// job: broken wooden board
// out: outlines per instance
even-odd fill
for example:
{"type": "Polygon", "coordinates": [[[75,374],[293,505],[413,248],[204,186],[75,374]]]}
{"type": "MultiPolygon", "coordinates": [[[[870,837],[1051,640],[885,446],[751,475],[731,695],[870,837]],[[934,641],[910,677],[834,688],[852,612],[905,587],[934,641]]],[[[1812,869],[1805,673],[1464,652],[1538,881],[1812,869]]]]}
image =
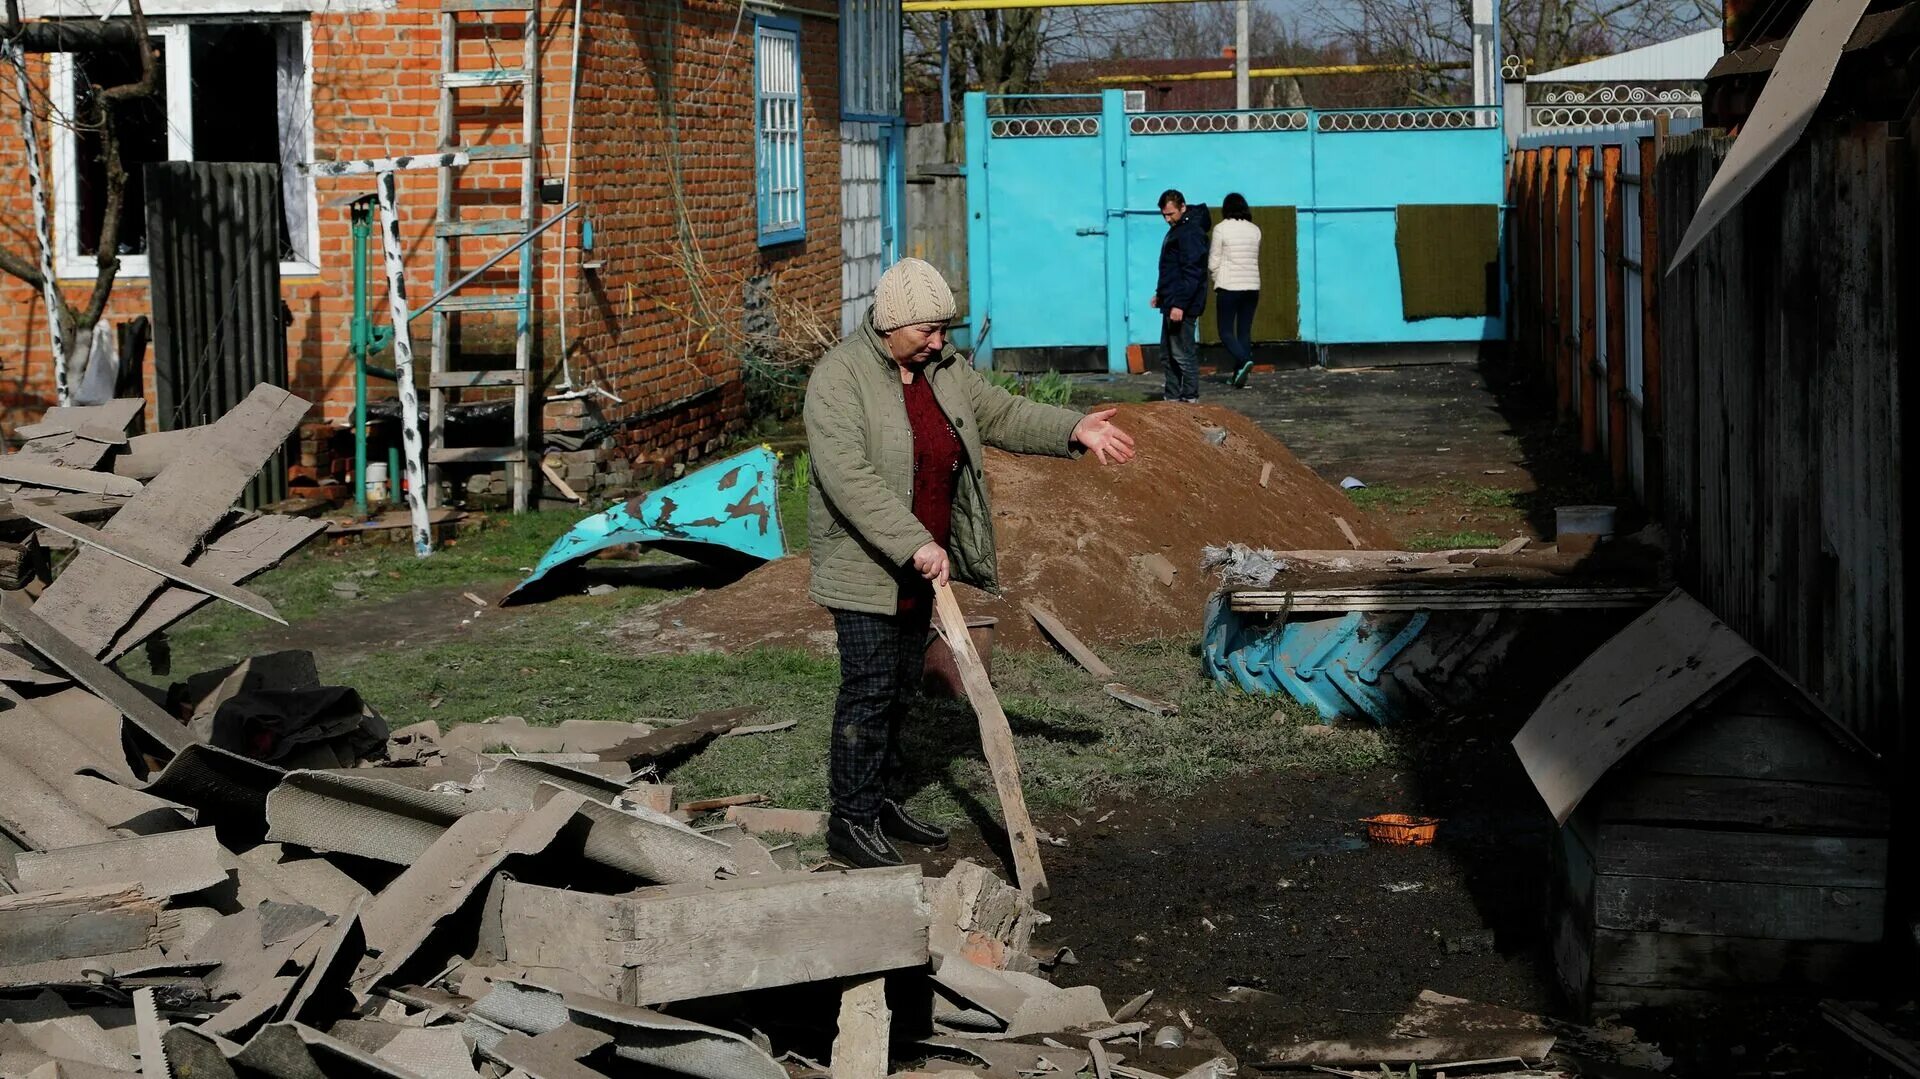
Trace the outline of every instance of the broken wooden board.
{"type": "Polygon", "coordinates": [[[1117,678],[1116,673],[1073,633],[1048,609],[1032,601],[1025,601],[1023,607],[1045,633],[1083,668],[1098,679],[1113,680],[1117,678]]]}
{"type": "MultiPolygon", "coordinates": [[[[0,592],[0,620],[22,640],[93,693],[118,708],[127,719],[162,746],[177,753],[195,742],[188,730],[143,693],[95,659],[92,652],[70,640],[38,614],[54,586],[50,586],[39,602],[31,606],[16,592],[0,592]]],[[[72,564],[61,576],[65,579],[75,569],[72,564]]],[[[87,554],[75,558],[75,566],[87,554]]]]}
{"type": "Polygon", "coordinates": [[[88,494],[59,494],[31,498],[17,494],[12,499],[0,498],[0,525],[26,521],[19,508],[27,503],[53,509],[76,520],[89,521],[102,521],[108,519],[125,504],[125,498],[88,494]]]}
{"type": "Polygon", "coordinates": [[[139,494],[143,488],[138,481],[108,473],[70,468],[23,459],[21,454],[0,456],[0,479],[43,488],[101,495],[131,496],[139,494]]]}
{"type": "Polygon", "coordinates": [[[887,1079],[888,1073],[891,1019],[886,996],[886,980],[883,974],[851,980],[842,991],[836,1036],[832,1045],[830,1061],[832,1079],[887,1079]]]}
{"type": "MultiPolygon", "coordinates": [[[[308,410],[308,403],[280,389],[262,384],[197,438],[102,529],[110,535],[132,537],[155,554],[176,561],[187,559],[207,531],[222,519],[268,458],[283,446],[308,410]]],[[[36,607],[41,617],[91,655],[102,654],[167,582],[164,577],[97,550],[83,550],[43,593],[36,607]]]]}
{"type": "Polygon", "coordinates": [[[1121,682],[1110,682],[1103,687],[1104,692],[1112,698],[1131,707],[1163,717],[1173,716],[1180,713],[1177,705],[1144,695],[1121,682]]]}
{"type": "Polygon", "coordinates": [[[1556,1040],[1551,1034],[1529,1031],[1491,1032],[1456,1038],[1386,1038],[1314,1041],[1278,1047],[1267,1060],[1264,1067],[1331,1065],[1401,1065],[1498,1058],[1518,1058],[1528,1061],[1540,1061],[1551,1051],[1556,1040]]]}
{"type": "Polygon", "coordinates": [[[645,889],[626,896],[604,896],[509,882],[505,888],[502,921],[508,964],[568,971],[591,981],[599,995],[628,1004],[653,1004],[915,967],[926,964],[928,914],[918,866],[770,877],[645,889]]]}
{"type": "Polygon", "coordinates": [[[1823,1018],[1840,1032],[1894,1068],[1908,1076],[1920,1077],[1920,1049],[1911,1042],[1894,1034],[1881,1024],[1842,1002],[1824,999],[1819,1006],[1823,1018]]]}
{"type": "Polygon", "coordinates": [[[133,883],[152,896],[170,897],[202,890],[227,882],[227,872],[222,863],[222,853],[213,827],[202,827],[55,850],[23,853],[14,858],[19,881],[26,888],[35,890],[133,883]]]}
{"type": "Polygon", "coordinates": [[[600,753],[601,759],[625,761],[634,768],[696,749],[709,741],[742,725],[761,710],[755,707],[743,707],[704,713],[685,722],[625,741],[600,753]]]}
{"type": "Polygon", "coordinates": [[[827,814],[815,811],[737,806],[728,809],[725,815],[727,821],[737,824],[750,835],[791,835],[803,838],[814,838],[825,834],[828,818],[827,814]]]}
{"type": "Polygon", "coordinates": [[[936,621],[962,679],[963,687],[979,721],[984,754],[988,762],[1008,833],[1020,889],[1035,902],[1048,894],[1048,884],[1038,849],[1037,834],[1026,807],[1019,766],[1009,725],[985,668],[975,651],[965,617],[949,584],[935,586],[936,621]]]}
{"type": "Polygon", "coordinates": [[[96,956],[140,952],[162,944],[174,919],[163,908],[163,900],[146,894],[129,882],[104,887],[94,886],[27,891],[16,895],[0,896],[0,967],[15,968],[96,956]]]}
{"type": "Polygon", "coordinates": [[[100,550],[192,589],[221,599],[280,624],[287,624],[270,602],[256,593],[224,580],[200,568],[175,561],[149,550],[133,538],[109,534],[82,524],[54,511],[36,506],[29,502],[22,506],[22,512],[35,523],[58,532],[92,548],[100,550]]]}
{"type": "MultiPolygon", "coordinates": [[[[254,518],[213,537],[190,563],[194,569],[235,584],[270,569],[326,529],[323,522],[303,518],[267,515],[254,518]]],[[[104,658],[111,662],[212,600],[210,596],[197,590],[171,585],[162,589],[129,626],[119,633],[104,658]]]]}
{"type": "Polygon", "coordinates": [[[128,426],[144,412],[145,399],[128,397],[112,399],[97,405],[57,405],[49,408],[38,422],[17,427],[13,432],[17,439],[30,440],[55,435],[79,432],[86,427],[95,427],[105,432],[124,433],[128,426]]]}
{"type": "Polygon", "coordinates": [[[701,813],[741,806],[759,805],[771,800],[762,792],[688,801],[680,804],[678,808],[689,813],[701,813]]]}

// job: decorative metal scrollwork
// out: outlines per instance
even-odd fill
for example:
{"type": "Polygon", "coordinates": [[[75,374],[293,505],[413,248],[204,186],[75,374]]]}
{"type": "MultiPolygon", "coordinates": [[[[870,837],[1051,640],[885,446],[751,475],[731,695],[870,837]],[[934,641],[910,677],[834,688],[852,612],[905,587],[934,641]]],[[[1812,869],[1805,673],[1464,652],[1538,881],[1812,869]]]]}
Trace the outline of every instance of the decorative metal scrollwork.
{"type": "Polygon", "coordinates": [[[1101,122],[1098,116],[1038,116],[1034,117],[1005,117],[993,119],[990,126],[990,136],[1000,138],[1079,137],[1093,137],[1101,134],[1101,122]]]}

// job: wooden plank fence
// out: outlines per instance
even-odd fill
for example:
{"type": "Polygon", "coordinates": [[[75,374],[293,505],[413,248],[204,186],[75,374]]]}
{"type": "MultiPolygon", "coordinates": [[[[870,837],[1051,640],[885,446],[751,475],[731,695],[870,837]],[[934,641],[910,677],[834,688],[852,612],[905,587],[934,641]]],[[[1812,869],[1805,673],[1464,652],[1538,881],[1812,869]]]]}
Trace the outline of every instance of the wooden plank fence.
{"type": "Polygon", "coordinates": [[[1816,694],[1840,722],[1892,759],[1913,762],[1915,741],[1906,718],[1911,651],[1903,511],[1914,499],[1902,467],[1916,399],[1904,393],[1902,363],[1920,361],[1920,184],[1920,123],[1820,122],[1688,260],[1668,276],[1669,255],[1733,140],[1711,133],[1519,149],[1510,176],[1516,350],[1557,387],[1561,417],[1577,427],[1582,446],[1608,459],[1621,496],[1637,498],[1667,530],[1679,583],[1816,694]]]}

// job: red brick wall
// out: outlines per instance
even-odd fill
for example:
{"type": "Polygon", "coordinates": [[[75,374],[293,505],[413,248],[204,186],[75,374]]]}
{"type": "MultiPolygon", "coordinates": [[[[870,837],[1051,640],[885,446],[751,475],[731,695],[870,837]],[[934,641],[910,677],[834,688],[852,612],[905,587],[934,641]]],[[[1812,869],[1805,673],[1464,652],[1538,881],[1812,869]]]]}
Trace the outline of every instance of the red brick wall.
{"type": "MultiPolygon", "coordinates": [[[[597,0],[585,6],[571,199],[586,200],[575,220],[538,240],[539,306],[535,323],[541,369],[551,386],[561,369],[555,303],[567,296],[574,384],[597,383],[624,400],[598,399],[598,417],[619,427],[618,449],[636,472],[707,453],[745,422],[737,343],[702,322],[736,323],[744,278],[773,272],[781,289],[838,320],[839,270],[837,23],[803,17],[808,239],[763,252],[755,243],[751,22],[731,0],[597,0]],[[593,221],[600,274],[581,272],[578,219],[593,221]],[[694,317],[694,289],[680,263],[702,263],[708,315],[694,317]],[[676,200],[667,119],[670,111],[678,126],[679,196],[676,200]],[[558,256],[563,237],[571,246],[563,288],[558,256]],[[685,207],[687,229],[675,228],[676,203],[685,207]]],[[[312,15],[316,157],[352,159],[432,150],[438,143],[435,109],[440,37],[436,0],[404,0],[390,12],[312,15]]],[[[283,280],[283,295],[293,312],[288,354],[292,389],[316,402],[315,418],[344,423],[354,395],[347,343],[351,298],[348,211],[328,202],[372,187],[365,176],[318,181],[319,274],[283,280]]],[[[29,421],[53,401],[44,304],[32,288],[0,275],[0,402],[9,425],[29,421]]],[[[564,164],[573,5],[547,0],[540,14],[542,68],[540,177],[560,178],[564,164]]],[[[33,261],[32,217],[17,115],[0,109],[0,245],[33,261]]],[[[400,187],[410,298],[430,293],[434,173],[401,173],[400,187]]],[[[461,137],[467,141],[518,141],[521,113],[518,88],[460,91],[461,137]]],[[[462,66],[519,65],[522,45],[516,33],[496,39],[471,29],[461,33],[462,66]]],[[[518,162],[471,168],[462,190],[494,188],[482,201],[517,202],[518,162]]],[[[466,353],[510,352],[511,328],[461,315],[466,353]]],[[[150,311],[144,280],[124,277],[115,287],[107,319],[119,322],[150,311]]],[[[377,321],[385,322],[384,280],[376,252],[372,277],[377,321]]],[[[477,264],[499,241],[467,240],[466,266],[477,264]]],[[[510,258],[486,280],[511,289],[516,260],[510,258]]],[[[426,366],[427,318],[414,323],[420,366],[426,366]]],[[[74,302],[85,300],[86,282],[63,283],[74,302]]],[[[45,87],[45,58],[33,58],[32,76],[45,87]]],[[[511,366],[504,359],[468,361],[460,366],[511,366]]]]}

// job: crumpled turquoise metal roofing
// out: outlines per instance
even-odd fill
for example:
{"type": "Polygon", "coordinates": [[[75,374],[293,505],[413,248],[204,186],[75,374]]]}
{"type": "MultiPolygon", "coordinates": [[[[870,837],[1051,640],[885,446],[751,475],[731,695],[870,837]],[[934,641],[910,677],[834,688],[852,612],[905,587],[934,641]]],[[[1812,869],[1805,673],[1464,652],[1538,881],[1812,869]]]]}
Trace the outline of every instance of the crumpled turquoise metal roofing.
{"type": "Polygon", "coordinates": [[[723,548],[768,561],[784,556],[786,549],[777,506],[777,456],[763,445],[702,468],[670,484],[579,522],[550,547],[529,576],[510,593],[509,599],[558,568],[612,546],[635,543],[666,545],[697,560],[702,546],[723,548]]]}

